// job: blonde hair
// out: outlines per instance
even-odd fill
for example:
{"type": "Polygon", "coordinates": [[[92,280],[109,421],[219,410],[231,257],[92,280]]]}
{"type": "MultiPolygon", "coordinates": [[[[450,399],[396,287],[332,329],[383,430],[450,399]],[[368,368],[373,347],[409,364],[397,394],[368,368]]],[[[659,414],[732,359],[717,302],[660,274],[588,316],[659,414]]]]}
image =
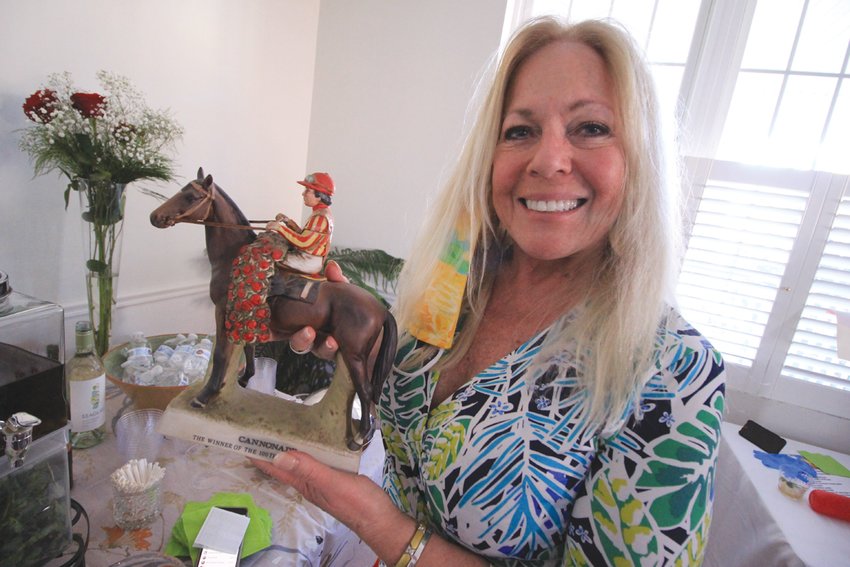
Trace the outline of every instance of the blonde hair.
{"type": "Polygon", "coordinates": [[[406,329],[431,281],[438,260],[451,241],[461,220],[467,217],[472,258],[463,309],[464,322],[454,347],[439,363],[446,368],[466,354],[479,323],[495,278],[493,266],[511,243],[500,225],[490,202],[491,185],[490,174],[504,110],[505,99],[517,70],[531,55],[555,41],[571,41],[588,45],[602,57],[614,86],[622,130],[617,133],[622,142],[626,167],[624,201],[620,213],[611,230],[604,260],[598,267],[586,298],[576,317],[568,321],[565,313],[552,327],[539,357],[540,362],[575,341],[579,382],[589,392],[588,419],[595,423],[613,425],[622,417],[634,393],[643,385],[653,367],[657,331],[667,301],[672,301],[673,276],[677,260],[679,227],[673,191],[667,188],[657,100],[648,67],[628,34],[612,23],[594,20],[568,24],[553,16],[532,19],[515,32],[499,61],[462,152],[401,275],[398,300],[395,311],[401,329],[406,329]]]}

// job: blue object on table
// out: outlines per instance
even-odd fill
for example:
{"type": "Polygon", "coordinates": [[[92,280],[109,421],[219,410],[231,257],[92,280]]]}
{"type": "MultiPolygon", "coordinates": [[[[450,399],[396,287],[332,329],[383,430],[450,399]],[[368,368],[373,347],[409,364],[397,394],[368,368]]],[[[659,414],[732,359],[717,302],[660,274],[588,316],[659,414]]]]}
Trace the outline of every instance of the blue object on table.
{"type": "Polygon", "coordinates": [[[808,481],[809,479],[817,477],[817,471],[802,457],[798,455],[776,454],[772,454],[757,450],[753,450],[754,457],[761,461],[764,466],[783,471],[787,476],[790,474],[803,481],[808,481]]]}

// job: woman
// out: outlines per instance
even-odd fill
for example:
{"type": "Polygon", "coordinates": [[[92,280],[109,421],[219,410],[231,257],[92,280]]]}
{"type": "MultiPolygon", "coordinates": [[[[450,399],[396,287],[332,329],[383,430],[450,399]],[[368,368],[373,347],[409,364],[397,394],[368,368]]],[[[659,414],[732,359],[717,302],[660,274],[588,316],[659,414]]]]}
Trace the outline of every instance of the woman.
{"type": "MultiPolygon", "coordinates": [[[[699,564],[707,536],[722,412],[725,374],[719,354],[669,306],[676,265],[676,210],[664,181],[656,103],[647,68],[626,34],[608,24],[590,21],[568,26],[550,17],[523,25],[508,45],[457,167],[403,273],[396,313],[400,328],[408,330],[378,407],[387,455],[383,493],[365,479],[328,469],[302,453],[282,453],[273,464],[257,464],[267,473],[296,487],[309,499],[348,525],[389,565],[542,565],[699,564]]],[[[291,341],[292,347],[308,345],[314,335],[309,328],[291,341]]]]}

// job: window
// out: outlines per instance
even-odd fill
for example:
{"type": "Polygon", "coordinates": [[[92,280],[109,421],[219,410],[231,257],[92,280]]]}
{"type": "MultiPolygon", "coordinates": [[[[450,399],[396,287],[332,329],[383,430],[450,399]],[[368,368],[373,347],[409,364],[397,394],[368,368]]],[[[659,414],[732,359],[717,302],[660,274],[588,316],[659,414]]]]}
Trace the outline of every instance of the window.
{"type": "Polygon", "coordinates": [[[575,19],[610,17],[620,21],[642,44],[651,63],[664,110],[682,123],[682,147],[687,179],[689,241],[677,291],[681,311],[723,354],[729,368],[730,387],[850,419],[850,362],[838,358],[836,347],[836,313],[850,313],[850,82],[847,75],[850,56],[850,3],[842,0],[537,0],[524,5],[524,17],[553,12],[575,19]]]}

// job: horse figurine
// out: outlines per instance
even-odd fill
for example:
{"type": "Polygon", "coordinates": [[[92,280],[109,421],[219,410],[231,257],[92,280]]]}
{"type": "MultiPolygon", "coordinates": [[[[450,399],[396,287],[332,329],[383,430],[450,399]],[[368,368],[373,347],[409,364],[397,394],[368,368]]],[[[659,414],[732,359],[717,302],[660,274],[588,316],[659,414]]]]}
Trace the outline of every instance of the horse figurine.
{"type": "MultiPolygon", "coordinates": [[[[339,344],[339,353],[346,367],[361,405],[361,414],[357,435],[348,434],[348,448],[355,451],[369,441],[373,432],[371,412],[380,394],[383,383],[390,371],[397,344],[397,330],[394,318],[377,300],[364,290],[349,283],[322,281],[314,303],[307,303],[281,295],[269,295],[267,301],[270,311],[271,340],[288,340],[293,333],[308,325],[316,330],[318,342],[331,334],[339,344]],[[380,342],[371,377],[368,373],[370,354],[380,337],[380,342]]],[[[229,339],[225,328],[227,297],[233,262],[242,247],[256,239],[250,223],[228,195],[214,183],[211,174],[205,177],[202,167],[195,179],[151,213],[150,220],[155,227],[166,228],[182,222],[206,224],[206,248],[211,266],[210,297],[215,306],[216,338],[209,377],[191,402],[194,408],[203,408],[218,396],[225,384],[226,369],[234,367],[231,359],[239,351],[229,339]]],[[[253,345],[245,345],[246,369],[238,383],[244,386],[253,374],[253,345]]],[[[274,278],[284,277],[278,272],[274,278]]]]}

